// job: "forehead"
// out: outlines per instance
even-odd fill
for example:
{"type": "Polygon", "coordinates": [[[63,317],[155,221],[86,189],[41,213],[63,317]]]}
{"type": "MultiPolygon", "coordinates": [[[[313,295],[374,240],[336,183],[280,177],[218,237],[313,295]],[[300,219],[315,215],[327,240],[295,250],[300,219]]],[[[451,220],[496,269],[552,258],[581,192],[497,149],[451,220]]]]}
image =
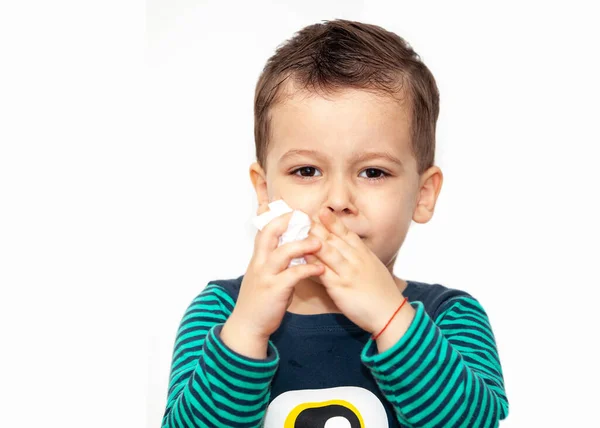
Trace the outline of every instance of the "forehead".
{"type": "Polygon", "coordinates": [[[271,110],[271,129],[269,155],[270,162],[276,162],[288,150],[317,150],[331,156],[341,157],[369,150],[383,150],[405,159],[410,155],[410,112],[407,99],[400,100],[363,90],[351,89],[344,89],[331,94],[321,95],[304,91],[289,92],[271,110]]]}

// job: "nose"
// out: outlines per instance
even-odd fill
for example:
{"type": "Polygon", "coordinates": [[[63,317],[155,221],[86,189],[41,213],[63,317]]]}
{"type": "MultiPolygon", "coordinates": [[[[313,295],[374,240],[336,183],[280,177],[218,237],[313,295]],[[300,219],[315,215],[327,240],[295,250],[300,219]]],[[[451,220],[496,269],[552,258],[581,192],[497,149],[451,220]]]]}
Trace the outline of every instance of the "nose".
{"type": "Polygon", "coordinates": [[[351,183],[344,177],[340,175],[340,176],[330,179],[328,184],[326,200],[326,207],[336,214],[356,214],[356,207],[354,203],[354,194],[351,183]]]}

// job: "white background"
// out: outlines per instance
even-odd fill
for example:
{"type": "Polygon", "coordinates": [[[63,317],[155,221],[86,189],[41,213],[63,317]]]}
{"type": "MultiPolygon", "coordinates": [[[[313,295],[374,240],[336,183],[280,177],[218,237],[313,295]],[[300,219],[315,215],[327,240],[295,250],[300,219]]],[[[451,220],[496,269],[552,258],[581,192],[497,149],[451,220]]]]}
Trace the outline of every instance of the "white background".
{"type": "Polygon", "coordinates": [[[247,170],[254,157],[252,104],[256,79],[275,48],[304,26],[327,19],[344,18],[377,24],[406,38],[434,74],[441,93],[441,109],[437,132],[437,162],[445,176],[434,219],[426,225],[413,224],[400,253],[395,272],[402,278],[442,284],[471,292],[487,309],[498,345],[511,409],[503,427],[598,425],[598,299],[598,158],[599,74],[597,14],[589,2],[445,2],[355,1],[241,2],[148,0],[145,39],[143,13],[120,2],[111,10],[77,2],[25,3],[0,9],[0,224],[0,327],[2,335],[0,374],[1,426],[158,427],[164,410],[173,341],[183,311],[209,280],[241,276],[251,256],[254,232],[248,223],[257,208],[247,170]]]}

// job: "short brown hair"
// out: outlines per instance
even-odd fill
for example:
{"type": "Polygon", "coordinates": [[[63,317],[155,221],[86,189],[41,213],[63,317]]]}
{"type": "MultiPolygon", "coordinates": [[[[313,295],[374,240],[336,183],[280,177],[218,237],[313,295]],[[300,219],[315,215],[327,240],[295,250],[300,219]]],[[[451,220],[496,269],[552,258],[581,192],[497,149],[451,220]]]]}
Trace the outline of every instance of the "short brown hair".
{"type": "Polygon", "coordinates": [[[294,86],[318,92],[319,88],[327,92],[349,88],[366,90],[396,98],[400,94],[405,95],[410,108],[411,124],[411,148],[417,162],[419,175],[433,165],[435,153],[435,132],[439,111],[439,92],[433,75],[421,60],[419,56],[403,38],[378,26],[352,21],[339,19],[315,24],[305,27],[276,49],[275,53],[267,62],[258,80],[255,92],[254,109],[255,120],[254,125],[256,156],[258,163],[265,169],[270,136],[271,107],[285,98],[280,89],[289,77],[294,86]]]}

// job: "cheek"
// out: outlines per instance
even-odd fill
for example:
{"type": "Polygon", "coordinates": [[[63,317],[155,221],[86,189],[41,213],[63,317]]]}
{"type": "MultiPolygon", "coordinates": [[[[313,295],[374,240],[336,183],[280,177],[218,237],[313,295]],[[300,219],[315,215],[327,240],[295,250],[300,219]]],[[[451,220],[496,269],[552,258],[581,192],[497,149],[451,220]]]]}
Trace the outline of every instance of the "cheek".
{"type": "Polygon", "coordinates": [[[382,245],[396,245],[405,235],[411,222],[412,216],[409,207],[402,203],[388,204],[379,204],[377,209],[372,211],[372,215],[369,222],[374,225],[373,232],[373,237],[382,245]]]}
{"type": "Polygon", "coordinates": [[[379,224],[375,235],[369,239],[368,245],[370,248],[382,262],[386,265],[393,259],[403,244],[410,224],[410,221],[396,217],[395,219],[390,218],[388,221],[384,222],[383,221],[379,224]]]}
{"type": "Polygon", "coordinates": [[[372,208],[369,210],[371,215],[377,220],[377,228],[385,230],[392,229],[399,226],[401,223],[405,223],[408,216],[409,209],[403,200],[395,195],[387,198],[381,201],[377,204],[372,205],[372,208]]]}
{"type": "Polygon", "coordinates": [[[404,221],[396,218],[394,221],[380,223],[379,228],[376,235],[379,245],[386,247],[396,247],[399,243],[403,241],[406,234],[408,228],[408,224],[404,221]]]}
{"type": "Polygon", "coordinates": [[[308,214],[311,216],[318,211],[320,204],[317,192],[315,192],[313,188],[312,192],[307,186],[304,190],[301,186],[280,185],[278,186],[272,186],[268,191],[271,202],[278,199],[282,199],[293,209],[300,210],[308,214]]]}

